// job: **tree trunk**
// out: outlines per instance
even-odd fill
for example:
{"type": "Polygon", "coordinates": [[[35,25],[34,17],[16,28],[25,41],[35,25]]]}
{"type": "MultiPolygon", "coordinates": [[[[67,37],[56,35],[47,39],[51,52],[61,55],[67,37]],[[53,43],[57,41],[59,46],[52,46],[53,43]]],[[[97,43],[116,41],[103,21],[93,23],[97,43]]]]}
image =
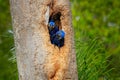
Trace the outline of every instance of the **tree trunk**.
{"type": "Polygon", "coordinates": [[[74,46],[73,32],[71,24],[71,17],[70,4],[69,0],[10,0],[11,10],[12,19],[14,35],[16,51],[17,63],[19,75],[19,80],[78,80],[76,64],[76,59],[75,55],[74,46]],[[61,29],[65,31],[65,39],[64,46],[59,49],[58,47],[51,44],[50,39],[48,28],[48,24],[49,18],[51,15],[59,13],[60,12],[61,14],[59,27],[60,25],[61,29]]]}

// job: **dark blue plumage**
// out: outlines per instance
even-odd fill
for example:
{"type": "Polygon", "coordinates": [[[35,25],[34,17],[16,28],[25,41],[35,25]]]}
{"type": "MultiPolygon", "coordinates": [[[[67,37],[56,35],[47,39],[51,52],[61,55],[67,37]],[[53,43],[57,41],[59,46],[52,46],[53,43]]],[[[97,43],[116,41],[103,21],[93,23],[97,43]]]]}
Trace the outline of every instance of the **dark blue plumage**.
{"type": "Polygon", "coordinates": [[[59,48],[63,46],[64,45],[64,41],[65,33],[63,30],[60,30],[55,33],[57,34],[54,34],[51,38],[51,40],[52,44],[53,44],[59,47],[59,48]]]}

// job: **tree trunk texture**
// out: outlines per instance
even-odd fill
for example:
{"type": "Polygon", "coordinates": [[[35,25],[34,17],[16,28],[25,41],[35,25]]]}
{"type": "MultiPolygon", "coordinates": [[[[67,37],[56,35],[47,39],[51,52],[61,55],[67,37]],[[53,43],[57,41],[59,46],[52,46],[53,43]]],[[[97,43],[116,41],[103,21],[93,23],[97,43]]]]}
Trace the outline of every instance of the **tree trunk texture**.
{"type": "Polygon", "coordinates": [[[16,51],[17,64],[18,68],[19,76],[19,80],[78,80],[77,70],[76,63],[76,57],[74,49],[74,37],[72,27],[71,21],[72,23],[71,17],[70,4],[69,0],[10,0],[11,10],[12,19],[14,35],[16,51]],[[65,31],[65,42],[64,46],[59,49],[58,47],[51,44],[50,39],[48,28],[48,24],[49,18],[52,14],[54,14],[58,13],[59,11],[61,14],[60,20],[61,24],[60,23],[61,29],[65,31]]]}

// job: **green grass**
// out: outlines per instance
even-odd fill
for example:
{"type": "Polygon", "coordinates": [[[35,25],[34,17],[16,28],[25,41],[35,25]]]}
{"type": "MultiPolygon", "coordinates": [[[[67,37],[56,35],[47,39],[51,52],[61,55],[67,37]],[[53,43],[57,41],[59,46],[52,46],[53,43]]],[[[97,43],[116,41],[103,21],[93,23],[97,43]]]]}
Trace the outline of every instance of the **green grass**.
{"type": "Polygon", "coordinates": [[[104,52],[103,50],[105,50],[101,47],[103,46],[102,43],[100,43],[98,39],[91,40],[85,41],[83,38],[83,37],[80,38],[84,40],[80,40],[76,41],[76,48],[77,58],[78,72],[79,80],[97,80],[101,78],[103,80],[109,80],[107,79],[111,80],[109,78],[109,72],[112,70],[107,70],[108,65],[107,62],[107,57],[104,52]]]}

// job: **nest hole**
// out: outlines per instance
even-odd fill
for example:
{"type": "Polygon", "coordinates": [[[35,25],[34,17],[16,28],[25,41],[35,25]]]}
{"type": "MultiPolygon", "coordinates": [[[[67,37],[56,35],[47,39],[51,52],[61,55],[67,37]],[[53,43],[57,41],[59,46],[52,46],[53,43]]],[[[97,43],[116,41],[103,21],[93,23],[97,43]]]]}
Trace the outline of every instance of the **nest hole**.
{"type": "Polygon", "coordinates": [[[60,20],[61,16],[61,12],[54,12],[50,15],[49,19],[48,28],[50,36],[50,40],[53,45],[54,43],[54,45],[59,47],[59,48],[63,46],[64,46],[64,37],[61,38],[61,35],[58,34],[57,36],[57,32],[61,31],[62,29],[61,22],[61,18],[60,20]]]}
{"type": "Polygon", "coordinates": [[[49,22],[52,20],[54,20],[57,27],[58,25],[59,29],[62,29],[60,17],[61,17],[61,12],[56,12],[58,13],[54,12],[50,15],[49,22]]]}

